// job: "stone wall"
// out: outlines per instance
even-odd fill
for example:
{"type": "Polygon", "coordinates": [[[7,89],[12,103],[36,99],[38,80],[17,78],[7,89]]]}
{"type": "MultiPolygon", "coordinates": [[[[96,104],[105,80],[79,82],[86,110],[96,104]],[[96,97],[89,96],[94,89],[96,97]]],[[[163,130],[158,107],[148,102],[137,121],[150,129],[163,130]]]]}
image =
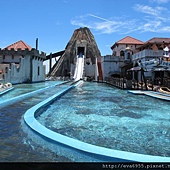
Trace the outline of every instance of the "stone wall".
{"type": "Polygon", "coordinates": [[[65,52],[60,58],[58,62],[55,66],[55,67],[51,73],[51,76],[66,76],[71,72],[72,76],[74,73],[75,67],[77,59],[77,55],[82,52],[82,55],[84,55],[85,63],[84,61],[85,67],[85,71],[84,75],[88,76],[89,74],[90,78],[92,75],[95,79],[96,75],[97,77],[95,68],[97,64],[96,62],[96,58],[101,56],[100,52],[96,43],[94,37],[88,28],[84,27],[86,28],[80,28],[75,30],[70,40],[66,46],[65,51],[65,52]]]}
{"type": "Polygon", "coordinates": [[[45,81],[45,66],[43,66],[43,60],[40,58],[34,57],[32,60],[32,82],[36,82],[45,81]]]}
{"type": "Polygon", "coordinates": [[[96,65],[94,64],[92,65],[85,65],[85,77],[95,77],[95,69],[96,65]]]}
{"type": "Polygon", "coordinates": [[[11,82],[13,84],[21,83],[30,81],[30,57],[26,56],[28,57],[22,58],[21,56],[20,61],[19,67],[14,63],[12,63],[10,67],[7,71],[7,73],[5,73],[4,81],[7,82],[11,82]]]}
{"type": "Polygon", "coordinates": [[[123,62],[124,64],[123,59],[119,58],[119,56],[117,56],[105,55],[107,56],[103,56],[101,60],[102,67],[103,73],[103,79],[107,78],[105,77],[109,77],[112,75],[110,74],[119,73],[120,75],[121,69],[120,67],[123,65],[123,62]]]}
{"type": "Polygon", "coordinates": [[[45,81],[45,66],[43,66],[43,61],[46,57],[46,54],[43,52],[39,53],[39,51],[35,49],[29,50],[27,49],[23,50],[19,49],[16,51],[12,49],[11,50],[5,49],[0,50],[0,62],[2,66],[4,62],[5,63],[8,64],[8,69],[5,69],[4,72],[4,82],[11,82],[12,84],[23,83],[29,83],[36,82],[45,81]]]}

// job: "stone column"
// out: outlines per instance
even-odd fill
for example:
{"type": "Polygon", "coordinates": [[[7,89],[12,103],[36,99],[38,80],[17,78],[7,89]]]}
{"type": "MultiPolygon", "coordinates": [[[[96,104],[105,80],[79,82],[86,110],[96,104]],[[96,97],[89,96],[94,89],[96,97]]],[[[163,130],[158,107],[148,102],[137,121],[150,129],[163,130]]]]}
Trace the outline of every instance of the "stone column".
{"type": "Polygon", "coordinates": [[[52,53],[50,53],[50,54],[49,67],[49,74],[51,72],[52,64],[52,53]]]}

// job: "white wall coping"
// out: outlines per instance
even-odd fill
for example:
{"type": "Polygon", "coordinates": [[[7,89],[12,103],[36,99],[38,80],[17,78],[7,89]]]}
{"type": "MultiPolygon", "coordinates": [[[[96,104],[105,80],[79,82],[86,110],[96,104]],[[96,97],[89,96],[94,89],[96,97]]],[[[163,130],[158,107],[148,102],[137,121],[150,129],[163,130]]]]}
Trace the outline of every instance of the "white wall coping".
{"type": "Polygon", "coordinates": [[[0,91],[0,96],[14,89],[14,87],[12,87],[10,88],[5,89],[2,91],[0,91]]]}
{"type": "Polygon", "coordinates": [[[106,157],[113,159],[113,161],[127,161],[146,162],[170,162],[170,157],[153,156],[149,155],[140,154],[129,152],[116,150],[102,147],[93,145],[62,135],[51,130],[47,128],[41,124],[35,119],[35,115],[38,110],[43,107],[48,105],[58,98],[59,97],[65,94],[65,93],[79,85],[79,81],[76,85],[68,87],[60,92],[52,96],[38,104],[26,111],[24,115],[24,119],[27,125],[32,129],[37,132],[41,135],[56,142],[63,144],[72,148],[75,149],[89,153],[93,155],[106,157]]]}
{"type": "Polygon", "coordinates": [[[17,96],[12,98],[0,101],[0,108],[2,108],[15,103],[23,100],[24,99],[25,99],[34,95],[43,91],[47,90],[47,89],[55,87],[57,85],[63,84],[63,82],[59,83],[54,84],[56,85],[51,85],[44,88],[39,89],[28,93],[17,96]]]}

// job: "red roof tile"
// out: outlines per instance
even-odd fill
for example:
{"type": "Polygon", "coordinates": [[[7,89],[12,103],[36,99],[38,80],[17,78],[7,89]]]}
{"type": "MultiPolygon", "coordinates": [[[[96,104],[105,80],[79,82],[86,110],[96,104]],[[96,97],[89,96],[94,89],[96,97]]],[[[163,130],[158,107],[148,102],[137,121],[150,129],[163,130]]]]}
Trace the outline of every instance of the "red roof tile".
{"type": "Polygon", "coordinates": [[[145,44],[150,43],[164,43],[162,42],[166,43],[170,43],[170,38],[157,38],[155,37],[151,39],[146,42],[145,43],[145,44]]]}
{"type": "Polygon", "coordinates": [[[111,47],[112,50],[117,44],[131,44],[142,45],[145,43],[137,39],[133,38],[129,36],[126,37],[118,41],[112,46],[111,47]]]}
{"type": "Polygon", "coordinates": [[[14,43],[4,48],[7,48],[9,51],[11,48],[15,48],[14,49],[16,52],[18,48],[21,48],[21,50],[24,50],[28,48],[30,50],[33,48],[31,47],[27,44],[21,40],[19,41],[14,43]]]}
{"type": "MultiPolygon", "coordinates": [[[[166,44],[164,45],[169,44],[170,44],[170,38],[159,38],[153,37],[155,38],[152,38],[144,43],[144,44],[137,48],[140,49],[144,49],[142,48],[146,47],[151,44],[160,44],[161,45],[166,44]]],[[[164,46],[161,47],[164,48],[164,46]]]]}
{"type": "Polygon", "coordinates": [[[139,40],[134,38],[133,38],[129,36],[126,37],[122,39],[115,43],[120,44],[140,44],[141,45],[145,43],[139,40]]]}

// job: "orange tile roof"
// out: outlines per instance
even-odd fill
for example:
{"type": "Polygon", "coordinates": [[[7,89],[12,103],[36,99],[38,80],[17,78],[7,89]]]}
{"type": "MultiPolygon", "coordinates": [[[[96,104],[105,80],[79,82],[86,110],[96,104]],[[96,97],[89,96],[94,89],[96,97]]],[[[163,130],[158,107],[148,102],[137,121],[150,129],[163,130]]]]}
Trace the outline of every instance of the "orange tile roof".
{"type": "Polygon", "coordinates": [[[15,48],[14,49],[16,52],[18,48],[21,48],[21,50],[25,50],[27,48],[30,50],[33,48],[31,47],[23,41],[21,40],[19,41],[14,43],[4,48],[7,48],[9,51],[11,48],[15,48]]]}
{"type": "Polygon", "coordinates": [[[153,38],[152,38],[146,42],[145,43],[145,44],[150,43],[170,43],[170,38],[159,38],[155,37],[153,38]]]}
{"type": "Polygon", "coordinates": [[[145,43],[139,40],[134,38],[133,38],[129,36],[126,37],[122,39],[115,43],[120,44],[140,44],[141,45],[145,43]]]}
{"type": "Polygon", "coordinates": [[[145,43],[137,39],[133,38],[129,36],[126,36],[126,37],[118,41],[113,45],[111,47],[112,50],[117,44],[131,44],[142,45],[145,43]]]}
{"type": "Polygon", "coordinates": [[[142,48],[146,47],[151,44],[160,44],[161,45],[166,44],[164,45],[169,44],[170,44],[170,38],[160,38],[156,37],[158,38],[154,37],[155,38],[152,38],[145,42],[144,44],[137,48],[140,49],[144,49],[142,48]]]}

